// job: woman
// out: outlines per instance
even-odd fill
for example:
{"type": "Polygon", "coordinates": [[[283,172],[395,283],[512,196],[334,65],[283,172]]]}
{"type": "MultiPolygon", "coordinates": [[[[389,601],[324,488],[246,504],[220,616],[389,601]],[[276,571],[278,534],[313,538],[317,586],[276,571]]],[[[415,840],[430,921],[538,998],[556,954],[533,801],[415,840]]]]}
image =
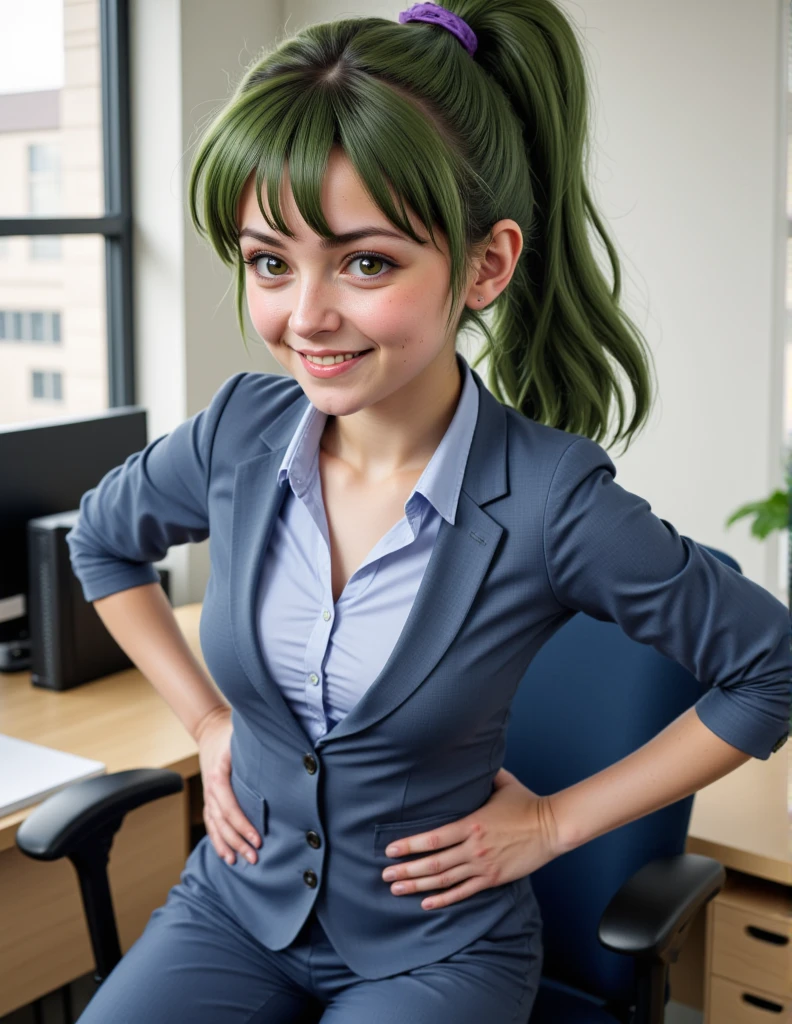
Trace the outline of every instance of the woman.
{"type": "Polygon", "coordinates": [[[631,441],[652,406],[648,351],[619,306],[619,262],[583,182],[587,105],[583,61],[571,26],[551,0],[459,0],[451,10],[418,3],[393,22],[370,17],[311,26],[255,61],[201,140],[189,181],[192,220],[236,273],[238,322],[245,298],[255,328],[285,374],[236,373],[220,387],[208,407],[116,468],[82,498],[80,520],[68,536],[75,572],[112,634],[163,695],[199,744],[207,835],[191,853],[179,883],[88,1006],[80,1024],[169,1020],[330,1024],[528,1021],[542,971],[541,920],[529,877],[534,870],[591,839],[698,790],[753,757],[766,758],[787,738],[791,665],[788,612],[780,602],[652,514],[649,503],[614,483],[615,467],[601,446],[614,400],[619,411],[616,439],[631,441]],[[535,652],[578,610],[610,621],[688,667],[710,687],[698,703],[632,756],[560,793],[539,797],[501,768],[510,701],[535,652]],[[219,693],[187,652],[152,566],[173,545],[211,536],[211,571],[201,616],[202,651],[219,693]],[[473,323],[485,333],[491,393],[456,349],[457,332],[473,323]],[[588,221],[605,244],[615,278],[611,291],[592,254],[588,221]],[[627,425],[614,361],[631,382],[636,408],[627,425]],[[493,306],[492,328],[480,315],[493,306]]]}

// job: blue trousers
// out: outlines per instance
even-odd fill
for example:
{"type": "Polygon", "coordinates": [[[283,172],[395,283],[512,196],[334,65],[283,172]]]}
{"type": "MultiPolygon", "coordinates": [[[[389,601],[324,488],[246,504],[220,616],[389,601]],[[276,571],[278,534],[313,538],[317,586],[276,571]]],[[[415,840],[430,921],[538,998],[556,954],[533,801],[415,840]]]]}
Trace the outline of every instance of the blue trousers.
{"type": "Polygon", "coordinates": [[[171,1024],[174,1020],[202,1024],[436,1024],[440,1021],[470,1024],[492,1021],[501,1024],[527,1024],[536,995],[542,968],[541,920],[527,922],[524,930],[497,928],[456,953],[440,961],[378,980],[362,979],[340,960],[313,911],[293,943],[281,951],[271,951],[258,942],[225,911],[212,891],[188,876],[170,890],[165,904],[153,911],[144,931],[97,990],[76,1024],[171,1024]]]}

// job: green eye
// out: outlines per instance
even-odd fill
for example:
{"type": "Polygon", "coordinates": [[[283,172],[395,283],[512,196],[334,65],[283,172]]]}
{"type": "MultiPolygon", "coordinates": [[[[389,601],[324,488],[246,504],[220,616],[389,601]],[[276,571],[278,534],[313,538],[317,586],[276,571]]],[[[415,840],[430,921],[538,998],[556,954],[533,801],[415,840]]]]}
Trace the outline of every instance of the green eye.
{"type": "MultiPolygon", "coordinates": [[[[256,277],[263,281],[267,280],[271,281],[285,275],[289,265],[281,258],[274,254],[265,252],[255,252],[247,258],[243,258],[243,263],[251,267],[256,277]],[[259,273],[255,266],[261,262],[266,262],[266,273],[259,273]],[[274,270],[272,264],[280,265],[282,269],[278,271],[274,270]]],[[[379,279],[387,276],[393,269],[397,269],[400,265],[387,258],[371,251],[352,255],[346,263],[345,269],[355,263],[368,264],[367,268],[363,270],[363,275],[372,279],[379,279]]]]}
{"type": "MultiPolygon", "coordinates": [[[[254,262],[259,262],[262,260],[266,260],[267,264],[267,271],[273,272],[272,263],[281,264],[285,269],[286,265],[285,262],[280,258],[273,256],[263,256],[257,258],[254,262]]],[[[275,274],[275,276],[282,276],[279,274],[275,274]]]]}
{"type": "MultiPolygon", "coordinates": [[[[379,264],[380,266],[384,265],[385,261],[380,258],[372,256],[362,256],[356,258],[352,260],[350,264],[356,262],[360,262],[362,265],[367,262],[370,264],[379,264]]],[[[377,276],[376,274],[371,276],[377,276]]]]}

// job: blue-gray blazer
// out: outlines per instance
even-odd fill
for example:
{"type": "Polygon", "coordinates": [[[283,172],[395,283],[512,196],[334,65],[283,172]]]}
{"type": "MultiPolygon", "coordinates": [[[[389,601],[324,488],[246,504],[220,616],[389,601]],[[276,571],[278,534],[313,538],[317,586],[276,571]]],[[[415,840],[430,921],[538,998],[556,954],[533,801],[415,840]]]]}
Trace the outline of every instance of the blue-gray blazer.
{"type": "Polygon", "coordinates": [[[313,746],[268,673],[257,640],[254,600],[264,555],[285,491],[277,486],[277,469],[309,399],[292,377],[240,371],[224,382],[206,408],[125,461],[82,497],[78,522],[67,536],[73,567],[88,601],[159,579],[153,565],[173,545],[210,539],[211,569],[200,618],[200,644],[211,675],[233,710],[232,784],[242,810],[264,838],[254,866],[241,857],[229,867],[204,837],[191,853],[181,879],[203,884],[264,945],[277,951],[292,942],[313,907],[341,958],[362,977],[379,978],[447,957],[485,933],[507,914],[535,923],[538,910],[529,875],[446,907],[425,912],[419,905],[426,893],[395,897],[381,877],[388,843],[467,816],[487,801],[504,755],[506,724],[515,691],[535,653],[577,610],[620,625],[627,634],[686,666],[708,688],[695,707],[700,717],[717,735],[755,757],[765,759],[787,736],[792,668],[789,613],[783,604],[654,515],[646,501],[614,483],[615,467],[603,448],[586,437],[539,424],[499,403],[473,371],[480,394],[479,413],[453,527],[444,520],[409,617],[382,671],[347,716],[313,746]]]}

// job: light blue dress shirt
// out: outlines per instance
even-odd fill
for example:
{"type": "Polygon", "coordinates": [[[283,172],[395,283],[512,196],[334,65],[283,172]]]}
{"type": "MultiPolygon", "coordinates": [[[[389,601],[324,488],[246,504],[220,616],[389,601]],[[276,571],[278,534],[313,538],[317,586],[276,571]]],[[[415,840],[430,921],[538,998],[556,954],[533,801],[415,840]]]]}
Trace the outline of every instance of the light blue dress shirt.
{"type": "Polygon", "coordinates": [[[479,395],[466,359],[457,353],[464,382],[452,422],[405,503],[405,515],[380,540],[349,579],[336,605],[332,598],[330,544],[319,471],[319,444],[328,415],[309,404],[285,453],[278,475],[279,486],[289,486],[265,556],[257,596],[257,633],[266,666],[294,714],[314,743],[344,717],[381,672],[402,630],[427,565],[443,517],[452,525],[478,414],[479,395]]]}

